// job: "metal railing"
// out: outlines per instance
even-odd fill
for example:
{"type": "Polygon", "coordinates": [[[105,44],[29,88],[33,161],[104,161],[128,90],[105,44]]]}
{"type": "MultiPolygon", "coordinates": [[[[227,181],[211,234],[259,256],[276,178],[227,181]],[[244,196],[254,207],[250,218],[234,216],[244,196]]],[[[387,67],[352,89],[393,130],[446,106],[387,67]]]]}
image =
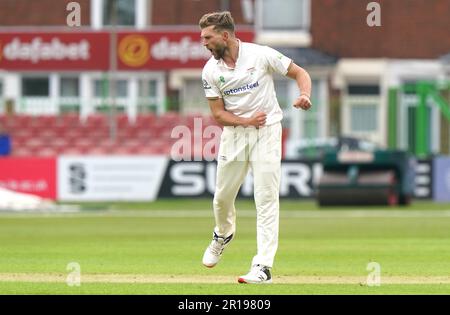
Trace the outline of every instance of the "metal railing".
{"type": "Polygon", "coordinates": [[[134,100],[129,98],[122,97],[118,97],[114,99],[107,97],[106,98],[100,97],[85,99],[78,97],[61,97],[57,98],[43,97],[23,97],[15,100],[12,99],[0,98],[0,113],[14,112],[18,114],[41,115],[56,115],[61,113],[76,112],[82,115],[87,115],[100,112],[104,113],[109,111],[113,105],[116,112],[125,112],[131,115],[141,113],[158,112],[158,97],[140,97],[134,100]]]}

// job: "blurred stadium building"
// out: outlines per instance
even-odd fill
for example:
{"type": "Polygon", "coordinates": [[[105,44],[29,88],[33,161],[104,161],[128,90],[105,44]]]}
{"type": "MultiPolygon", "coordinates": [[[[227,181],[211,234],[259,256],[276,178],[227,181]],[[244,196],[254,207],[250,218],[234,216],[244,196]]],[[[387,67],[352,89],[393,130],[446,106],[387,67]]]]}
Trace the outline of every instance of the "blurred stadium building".
{"type": "Polygon", "coordinates": [[[54,157],[62,155],[128,155],[169,154],[175,139],[171,138],[172,127],[179,125],[194,127],[194,117],[201,117],[203,129],[215,123],[210,116],[201,83],[201,69],[210,55],[200,44],[198,20],[206,12],[228,10],[233,13],[240,39],[271,46],[290,57],[310,73],[313,81],[313,109],[307,112],[292,109],[291,103],[299,93],[295,82],[279,76],[275,77],[277,95],[284,112],[285,148],[295,158],[295,150],[302,141],[342,136],[353,137],[373,142],[381,147],[407,150],[423,158],[431,154],[450,154],[450,115],[445,108],[450,102],[450,1],[375,1],[381,5],[381,26],[368,26],[367,21],[369,1],[335,0],[78,0],[81,10],[81,27],[70,27],[66,25],[69,0],[1,0],[0,5],[0,132],[11,136],[11,157],[54,157]]]}

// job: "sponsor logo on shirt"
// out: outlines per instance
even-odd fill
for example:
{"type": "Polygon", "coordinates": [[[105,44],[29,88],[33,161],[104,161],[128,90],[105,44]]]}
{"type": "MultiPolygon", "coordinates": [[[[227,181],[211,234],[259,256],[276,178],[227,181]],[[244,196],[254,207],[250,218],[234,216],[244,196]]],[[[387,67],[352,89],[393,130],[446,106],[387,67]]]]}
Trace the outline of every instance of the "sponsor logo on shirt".
{"type": "Polygon", "coordinates": [[[211,89],[211,87],[209,83],[205,80],[203,78],[203,87],[206,91],[206,89],[211,89]]]}
{"type": "Polygon", "coordinates": [[[227,90],[222,93],[225,95],[229,95],[238,94],[242,92],[248,91],[253,89],[259,87],[259,81],[255,81],[257,82],[249,84],[240,87],[238,88],[234,88],[227,90]]]}

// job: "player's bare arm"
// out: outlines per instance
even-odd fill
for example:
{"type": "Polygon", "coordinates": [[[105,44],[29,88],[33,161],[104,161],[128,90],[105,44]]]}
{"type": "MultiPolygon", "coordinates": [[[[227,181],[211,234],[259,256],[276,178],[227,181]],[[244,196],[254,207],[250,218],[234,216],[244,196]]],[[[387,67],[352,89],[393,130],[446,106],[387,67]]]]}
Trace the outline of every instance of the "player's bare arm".
{"type": "Polygon", "coordinates": [[[223,99],[216,97],[218,98],[208,98],[208,102],[213,116],[216,121],[223,126],[242,126],[246,127],[251,126],[258,128],[262,126],[266,123],[266,119],[267,115],[263,112],[259,112],[255,113],[252,117],[248,118],[240,117],[233,114],[225,110],[223,99]]]}
{"type": "Polygon", "coordinates": [[[312,105],[310,100],[311,94],[311,79],[308,73],[304,69],[297,65],[293,62],[291,62],[286,75],[287,76],[295,80],[296,80],[298,86],[302,94],[294,101],[293,107],[300,108],[304,110],[308,110],[312,105]]]}

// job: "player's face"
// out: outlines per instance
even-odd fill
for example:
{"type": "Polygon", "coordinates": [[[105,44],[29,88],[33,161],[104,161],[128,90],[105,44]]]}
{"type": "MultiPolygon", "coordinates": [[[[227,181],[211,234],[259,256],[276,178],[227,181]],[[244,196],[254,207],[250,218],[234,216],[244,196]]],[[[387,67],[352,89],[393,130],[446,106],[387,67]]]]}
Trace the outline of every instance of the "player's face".
{"type": "Polygon", "coordinates": [[[201,30],[201,37],[203,45],[209,50],[210,50],[215,59],[218,60],[224,56],[225,51],[227,47],[226,40],[224,33],[218,32],[214,30],[214,26],[209,26],[201,30]]]}

